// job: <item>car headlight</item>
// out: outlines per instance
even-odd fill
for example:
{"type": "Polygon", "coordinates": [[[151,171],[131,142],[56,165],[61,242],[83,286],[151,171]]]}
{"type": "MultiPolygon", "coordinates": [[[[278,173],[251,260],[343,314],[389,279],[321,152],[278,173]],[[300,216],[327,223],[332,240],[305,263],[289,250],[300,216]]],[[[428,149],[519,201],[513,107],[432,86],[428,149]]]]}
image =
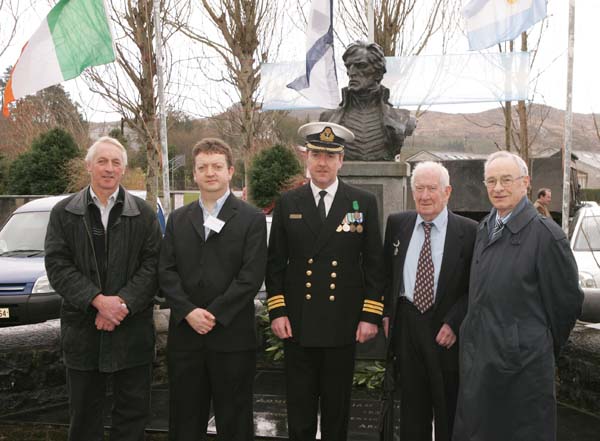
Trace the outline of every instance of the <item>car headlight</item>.
{"type": "Polygon", "coordinates": [[[597,288],[597,285],[595,280],[592,274],[585,272],[579,272],[579,282],[581,287],[584,288],[597,288]]]}
{"type": "Polygon", "coordinates": [[[37,279],[34,285],[32,290],[32,294],[38,294],[49,293],[54,292],[54,290],[50,284],[49,280],[46,274],[44,274],[37,279]]]}

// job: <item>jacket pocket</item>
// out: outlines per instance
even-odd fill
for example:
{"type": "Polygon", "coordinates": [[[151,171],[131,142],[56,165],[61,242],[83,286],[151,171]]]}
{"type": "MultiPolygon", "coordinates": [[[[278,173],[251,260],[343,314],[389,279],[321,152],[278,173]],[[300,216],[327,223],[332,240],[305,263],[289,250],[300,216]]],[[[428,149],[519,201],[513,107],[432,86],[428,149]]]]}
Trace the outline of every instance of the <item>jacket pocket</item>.
{"type": "Polygon", "coordinates": [[[510,325],[502,325],[502,331],[503,341],[501,345],[502,352],[501,353],[502,362],[501,369],[508,371],[514,371],[521,368],[521,356],[519,346],[519,335],[517,322],[510,325]]]}

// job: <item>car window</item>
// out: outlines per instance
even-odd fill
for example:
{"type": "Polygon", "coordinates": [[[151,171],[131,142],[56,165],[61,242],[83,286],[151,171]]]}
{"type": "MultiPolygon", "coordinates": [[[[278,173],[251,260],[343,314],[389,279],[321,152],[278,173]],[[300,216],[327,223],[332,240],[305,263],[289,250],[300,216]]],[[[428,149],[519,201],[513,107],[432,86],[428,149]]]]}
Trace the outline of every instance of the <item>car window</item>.
{"type": "Polygon", "coordinates": [[[26,212],[14,214],[5,225],[0,232],[0,254],[7,255],[15,255],[37,253],[43,253],[45,236],[50,214],[49,210],[42,212],[26,212]]]}
{"type": "Polygon", "coordinates": [[[600,216],[587,216],[582,219],[581,225],[577,234],[574,246],[574,251],[600,251],[600,216]]]}

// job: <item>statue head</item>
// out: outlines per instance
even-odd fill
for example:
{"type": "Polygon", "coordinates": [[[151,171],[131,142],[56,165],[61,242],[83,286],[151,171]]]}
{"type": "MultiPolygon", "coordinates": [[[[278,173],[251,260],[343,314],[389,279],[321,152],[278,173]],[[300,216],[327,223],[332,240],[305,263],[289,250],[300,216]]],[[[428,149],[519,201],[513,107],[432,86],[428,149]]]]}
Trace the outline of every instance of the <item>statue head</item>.
{"type": "Polygon", "coordinates": [[[348,46],[342,57],[347,70],[347,74],[349,78],[348,89],[353,92],[362,93],[369,93],[377,90],[386,71],[386,63],[383,49],[377,43],[369,43],[361,41],[356,41],[348,46]]]}

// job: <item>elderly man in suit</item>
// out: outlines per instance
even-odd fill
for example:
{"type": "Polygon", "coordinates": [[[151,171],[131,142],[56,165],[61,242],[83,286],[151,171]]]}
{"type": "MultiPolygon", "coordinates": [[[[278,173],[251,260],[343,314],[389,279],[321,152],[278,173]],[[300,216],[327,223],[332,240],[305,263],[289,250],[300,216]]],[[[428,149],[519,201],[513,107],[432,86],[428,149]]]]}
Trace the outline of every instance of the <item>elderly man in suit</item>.
{"type": "Polygon", "coordinates": [[[401,440],[432,441],[432,420],[435,420],[435,441],[450,441],[457,399],[458,377],[458,331],[466,312],[470,265],[476,231],[476,222],[453,213],[447,209],[451,188],[447,169],[437,162],[423,162],[416,166],[410,179],[416,210],[390,215],[387,222],[384,250],[386,274],[386,316],[383,327],[392,339],[389,349],[394,352],[398,365],[401,394],[401,440]]]}
{"type": "Polygon", "coordinates": [[[344,441],[347,436],[356,341],[363,342],[375,337],[383,312],[382,246],[376,198],[373,194],[346,184],[336,177],[343,161],[344,142],[353,139],[352,132],[337,124],[323,122],[306,124],[299,129],[299,134],[306,138],[307,160],[310,182],[283,195],[275,207],[270,238],[267,277],[268,307],[273,331],[284,343],[289,437],[291,441],[314,441],[317,427],[317,415],[320,405],[321,423],[321,439],[329,441],[344,441]]]}
{"type": "Polygon", "coordinates": [[[583,296],[579,283],[577,266],[565,234],[551,218],[540,216],[526,196],[530,181],[527,164],[517,155],[502,150],[489,156],[484,167],[484,183],[493,208],[478,226],[471,270],[468,311],[461,328],[460,365],[460,383],[453,441],[552,441],[556,440],[555,368],[557,359],[581,311],[583,296]]]}
{"type": "Polygon", "coordinates": [[[194,179],[201,192],[200,199],[173,212],[169,218],[161,251],[159,265],[159,283],[171,309],[167,350],[169,375],[170,399],[169,440],[180,441],[205,439],[210,406],[212,400],[219,440],[253,441],[253,420],[252,397],[255,363],[256,340],[254,298],[263,281],[266,263],[266,224],[263,212],[236,198],[230,191],[229,184],[234,172],[231,148],[220,139],[204,138],[194,148],[194,179]]]}

